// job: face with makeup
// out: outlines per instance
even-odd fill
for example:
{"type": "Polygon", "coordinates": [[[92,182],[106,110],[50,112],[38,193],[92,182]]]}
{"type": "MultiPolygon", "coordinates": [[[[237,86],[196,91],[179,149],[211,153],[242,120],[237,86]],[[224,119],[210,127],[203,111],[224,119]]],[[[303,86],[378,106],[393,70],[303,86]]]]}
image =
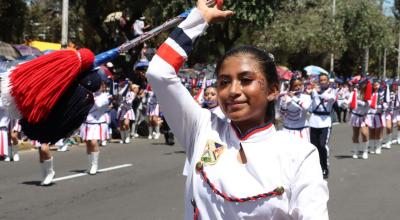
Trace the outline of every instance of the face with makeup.
{"type": "Polygon", "coordinates": [[[204,99],[207,105],[207,108],[212,109],[210,108],[214,108],[218,105],[217,96],[217,92],[216,88],[212,87],[209,87],[205,90],[204,95],[204,99]]]}
{"type": "Polygon", "coordinates": [[[267,112],[268,104],[273,102],[278,92],[278,82],[268,82],[265,71],[262,65],[263,62],[257,58],[253,54],[245,53],[237,53],[225,58],[221,64],[217,72],[217,85],[218,101],[222,110],[229,119],[238,127],[243,131],[259,126],[271,119],[273,113],[267,112]]]}

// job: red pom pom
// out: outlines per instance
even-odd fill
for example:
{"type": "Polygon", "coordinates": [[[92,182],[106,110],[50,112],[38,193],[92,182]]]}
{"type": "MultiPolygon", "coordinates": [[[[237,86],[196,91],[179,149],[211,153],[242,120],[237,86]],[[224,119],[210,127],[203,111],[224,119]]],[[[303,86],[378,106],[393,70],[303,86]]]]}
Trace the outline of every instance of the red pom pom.
{"type": "Polygon", "coordinates": [[[369,79],[368,81],[365,89],[364,100],[364,101],[368,101],[371,100],[372,94],[372,85],[369,79]]]}
{"type": "Polygon", "coordinates": [[[78,51],[68,50],[61,50],[37,58],[29,62],[19,65],[11,72],[10,77],[11,93],[19,110],[23,117],[27,119],[29,123],[36,123],[46,118],[58,100],[80,73],[90,68],[94,60],[94,55],[89,49],[82,49],[78,51]]]}
{"type": "Polygon", "coordinates": [[[354,88],[353,93],[352,99],[350,105],[350,109],[354,110],[355,108],[356,110],[357,104],[357,90],[355,89],[354,88]]]}

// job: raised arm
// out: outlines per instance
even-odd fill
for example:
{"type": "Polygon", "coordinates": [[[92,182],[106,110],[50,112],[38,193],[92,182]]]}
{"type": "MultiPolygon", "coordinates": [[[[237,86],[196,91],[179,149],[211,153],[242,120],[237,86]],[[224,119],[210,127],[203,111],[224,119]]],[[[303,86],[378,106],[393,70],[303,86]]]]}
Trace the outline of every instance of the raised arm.
{"type": "Polygon", "coordinates": [[[197,8],[193,9],[185,21],[184,21],[171,33],[169,37],[160,47],[150,63],[147,75],[149,81],[158,98],[161,107],[166,116],[167,121],[179,140],[186,150],[192,146],[200,128],[202,122],[207,121],[207,117],[210,118],[209,111],[202,109],[195,101],[187,90],[181,83],[180,79],[177,77],[177,73],[192,50],[194,40],[204,32],[208,26],[208,23],[229,16],[228,12],[221,11],[216,8],[208,8],[203,0],[199,0],[197,8]]]}

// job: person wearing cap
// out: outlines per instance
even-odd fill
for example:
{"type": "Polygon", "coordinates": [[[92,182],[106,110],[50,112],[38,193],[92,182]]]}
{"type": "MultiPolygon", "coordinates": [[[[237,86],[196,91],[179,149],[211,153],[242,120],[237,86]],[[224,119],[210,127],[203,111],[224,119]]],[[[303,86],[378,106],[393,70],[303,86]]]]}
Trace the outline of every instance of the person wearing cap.
{"type": "Polygon", "coordinates": [[[134,66],[134,73],[132,79],[133,84],[135,84],[139,86],[139,88],[137,92],[137,95],[132,105],[135,113],[135,120],[132,126],[131,132],[131,136],[134,137],[139,137],[138,130],[138,125],[143,122],[146,118],[147,112],[147,101],[145,95],[145,91],[147,87],[147,79],[145,75],[146,72],[148,67],[149,63],[148,61],[138,61],[134,66]]]}

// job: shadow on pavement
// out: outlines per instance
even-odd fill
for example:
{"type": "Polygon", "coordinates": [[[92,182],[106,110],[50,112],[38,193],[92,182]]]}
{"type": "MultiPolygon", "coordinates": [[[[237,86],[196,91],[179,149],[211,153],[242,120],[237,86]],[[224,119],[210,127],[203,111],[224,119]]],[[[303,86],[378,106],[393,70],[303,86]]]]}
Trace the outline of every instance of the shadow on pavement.
{"type": "Polygon", "coordinates": [[[185,154],[185,151],[181,150],[182,151],[175,151],[167,153],[164,153],[164,155],[180,154],[185,154]]]}
{"type": "Polygon", "coordinates": [[[77,173],[85,173],[86,171],[86,169],[82,169],[80,170],[71,170],[68,172],[77,173]]]}
{"type": "Polygon", "coordinates": [[[336,155],[335,158],[338,159],[352,159],[354,158],[350,155],[336,155]]]}
{"type": "Polygon", "coordinates": [[[45,187],[51,186],[56,184],[54,183],[52,183],[46,186],[44,186],[40,185],[41,181],[24,181],[26,182],[22,182],[21,184],[27,185],[31,185],[45,187]]]}

